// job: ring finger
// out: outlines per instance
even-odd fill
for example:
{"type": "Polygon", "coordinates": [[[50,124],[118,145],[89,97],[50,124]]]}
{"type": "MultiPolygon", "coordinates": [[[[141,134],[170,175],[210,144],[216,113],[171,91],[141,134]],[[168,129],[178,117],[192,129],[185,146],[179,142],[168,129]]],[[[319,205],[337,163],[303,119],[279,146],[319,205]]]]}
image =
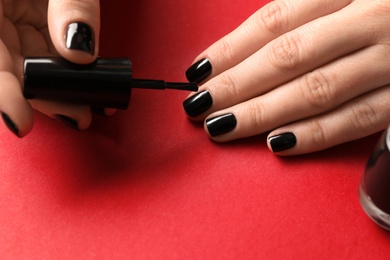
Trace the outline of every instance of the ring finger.
{"type": "Polygon", "coordinates": [[[332,109],[359,96],[390,83],[390,77],[388,73],[390,61],[382,58],[390,53],[390,47],[383,45],[370,47],[335,61],[323,67],[306,74],[261,96],[255,98],[248,101],[210,115],[205,124],[206,130],[215,141],[226,141],[259,134],[289,123],[316,115],[332,109]],[[229,119],[237,124],[223,129],[222,118],[226,121],[226,114],[231,114],[229,119]],[[375,68],[367,69],[367,64],[375,64],[375,68]]]}

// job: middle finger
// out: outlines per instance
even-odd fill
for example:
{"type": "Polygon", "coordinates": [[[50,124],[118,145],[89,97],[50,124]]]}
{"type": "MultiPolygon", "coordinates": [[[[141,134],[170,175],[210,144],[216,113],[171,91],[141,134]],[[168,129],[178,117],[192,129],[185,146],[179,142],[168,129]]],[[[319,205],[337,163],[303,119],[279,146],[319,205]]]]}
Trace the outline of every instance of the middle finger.
{"type": "MultiPolygon", "coordinates": [[[[225,141],[259,134],[269,130],[331,110],[350,100],[363,95],[375,89],[390,83],[390,76],[388,72],[390,65],[389,59],[382,59],[390,54],[390,47],[386,45],[379,45],[367,48],[337,60],[327,65],[317,69],[279,87],[265,94],[216,113],[209,116],[211,119],[206,119],[206,128],[211,136],[216,137],[214,130],[218,124],[213,124],[223,117],[227,114],[233,115],[238,126],[234,126],[234,131],[230,132],[229,128],[225,129],[225,134],[214,139],[218,141],[225,141]],[[367,64],[371,64],[370,69],[367,69],[367,64]]],[[[224,133],[219,131],[218,134],[224,133]]]]}

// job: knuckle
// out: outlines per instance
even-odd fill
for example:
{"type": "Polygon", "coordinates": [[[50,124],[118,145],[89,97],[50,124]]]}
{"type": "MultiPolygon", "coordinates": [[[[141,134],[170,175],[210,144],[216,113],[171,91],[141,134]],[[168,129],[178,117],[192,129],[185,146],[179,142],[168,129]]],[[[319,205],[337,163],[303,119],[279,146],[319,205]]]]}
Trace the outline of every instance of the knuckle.
{"type": "Polygon", "coordinates": [[[264,129],[265,121],[265,112],[264,114],[265,109],[263,103],[254,100],[250,102],[248,102],[245,113],[251,125],[251,128],[256,130],[257,131],[260,129],[264,129]]]}
{"type": "Polygon", "coordinates": [[[287,19],[285,19],[285,10],[287,10],[286,5],[283,1],[273,1],[268,4],[264,7],[260,13],[259,18],[258,24],[262,24],[266,30],[274,34],[278,34],[282,33],[285,29],[287,21],[287,19]]]}
{"type": "Polygon", "coordinates": [[[375,128],[377,124],[380,120],[379,116],[375,110],[369,103],[365,102],[359,102],[359,103],[355,105],[350,107],[348,118],[349,118],[352,126],[355,130],[361,132],[366,133],[370,133],[375,128]]]}
{"type": "Polygon", "coordinates": [[[304,75],[300,83],[301,91],[302,91],[302,95],[306,103],[312,108],[323,110],[329,106],[332,100],[333,95],[332,90],[333,89],[331,81],[328,76],[324,75],[321,71],[317,70],[310,73],[304,75]]]}
{"type": "Polygon", "coordinates": [[[302,42],[298,34],[294,33],[289,33],[284,36],[277,39],[275,41],[271,46],[271,50],[269,60],[270,64],[276,68],[276,69],[284,71],[288,71],[293,69],[297,67],[301,62],[301,48],[302,42]]]}
{"type": "Polygon", "coordinates": [[[239,95],[238,90],[238,85],[236,80],[234,76],[230,73],[226,73],[221,75],[218,85],[220,85],[223,90],[224,97],[224,101],[225,100],[231,104],[232,103],[236,100],[239,95]]]}
{"type": "Polygon", "coordinates": [[[220,57],[224,57],[222,58],[227,61],[231,61],[234,60],[234,56],[233,51],[232,44],[231,40],[228,40],[231,38],[225,37],[219,41],[217,49],[220,57]]]}
{"type": "Polygon", "coordinates": [[[324,127],[322,125],[319,121],[313,120],[308,124],[309,130],[309,131],[311,134],[312,138],[312,142],[315,146],[320,147],[324,147],[327,145],[328,141],[326,136],[324,127]]]}

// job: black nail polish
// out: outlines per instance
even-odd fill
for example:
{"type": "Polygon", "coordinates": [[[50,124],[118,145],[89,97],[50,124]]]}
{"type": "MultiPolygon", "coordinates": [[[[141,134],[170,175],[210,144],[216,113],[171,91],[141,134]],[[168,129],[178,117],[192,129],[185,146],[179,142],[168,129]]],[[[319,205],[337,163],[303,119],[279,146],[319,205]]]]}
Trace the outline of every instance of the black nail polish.
{"type": "Polygon", "coordinates": [[[79,50],[87,52],[92,55],[94,55],[95,47],[94,35],[92,30],[91,27],[84,23],[80,22],[75,22],[70,24],[69,25],[66,34],[65,42],[68,49],[79,50]]]}
{"type": "Polygon", "coordinates": [[[231,113],[226,114],[222,115],[216,117],[207,119],[206,121],[206,125],[211,136],[213,137],[221,135],[227,133],[231,131],[236,127],[237,123],[236,117],[231,113]]]}
{"type": "Polygon", "coordinates": [[[194,82],[199,83],[201,82],[211,74],[212,70],[212,66],[209,60],[207,59],[203,59],[193,64],[186,72],[186,76],[188,81],[190,82],[194,82]]]}
{"type": "Polygon", "coordinates": [[[79,127],[78,126],[78,122],[75,120],[69,117],[62,115],[57,114],[55,117],[58,121],[67,126],[78,131],[80,131],[79,127]]]}
{"type": "Polygon", "coordinates": [[[286,150],[291,148],[295,146],[296,142],[296,138],[294,134],[292,133],[285,133],[278,135],[270,137],[269,136],[269,141],[273,152],[278,152],[286,150]]]}
{"type": "Polygon", "coordinates": [[[5,124],[8,128],[11,131],[17,136],[19,137],[19,130],[17,126],[15,124],[10,118],[8,115],[2,112],[1,111],[1,116],[5,124]]]}
{"type": "Polygon", "coordinates": [[[183,106],[186,112],[190,117],[194,117],[200,115],[211,107],[213,102],[210,94],[209,91],[205,90],[205,91],[200,92],[190,97],[183,102],[183,106]]]}

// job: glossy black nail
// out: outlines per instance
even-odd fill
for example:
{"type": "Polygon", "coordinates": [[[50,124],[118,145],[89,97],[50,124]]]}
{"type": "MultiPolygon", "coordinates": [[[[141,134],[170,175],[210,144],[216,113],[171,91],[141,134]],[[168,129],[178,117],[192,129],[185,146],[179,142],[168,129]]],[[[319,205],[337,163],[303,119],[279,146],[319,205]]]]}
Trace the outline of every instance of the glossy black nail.
{"type": "Polygon", "coordinates": [[[79,127],[78,126],[78,122],[75,120],[69,117],[62,115],[57,114],[55,117],[58,121],[67,126],[78,131],[80,131],[79,127]]]}
{"type": "Polygon", "coordinates": [[[85,51],[92,55],[94,55],[95,47],[95,43],[93,29],[92,31],[91,27],[84,23],[80,22],[75,22],[70,24],[69,23],[66,34],[65,42],[68,49],[85,51]]]}
{"type": "Polygon", "coordinates": [[[187,79],[189,82],[193,82],[200,83],[210,75],[212,71],[212,66],[209,60],[207,59],[203,59],[195,63],[186,71],[186,75],[187,79]]]}
{"type": "Polygon", "coordinates": [[[1,111],[1,116],[5,124],[11,132],[13,132],[16,136],[20,137],[19,134],[19,130],[15,123],[12,121],[8,115],[2,112],[1,111]]]}
{"type": "Polygon", "coordinates": [[[206,125],[209,132],[212,137],[214,137],[227,133],[231,131],[236,127],[237,123],[236,117],[231,113],[227,113],[229,114],[224,114],[216,117],[210,118],[206,120],[206,125]]]}
{"type": "Polygon", "coordinates": [[[268,138],[269,142],[273,152],[278,152],[286,150],[291,148],[295,146],[296,144],[296,138],[294,134],[289,132],[285,133],[284,133],[274,136],[268,138]]]}
{"type": "Polygon", "coordinates": [[[211,107],[213,102],[210,94],[209,91],[205,90],[205,91],[200,92],[190,97],[183,102],[183,105],[184,109],[188,115],[188,116],[193,117],[195,117],[201,114],[207,110],[211,107]]]}

